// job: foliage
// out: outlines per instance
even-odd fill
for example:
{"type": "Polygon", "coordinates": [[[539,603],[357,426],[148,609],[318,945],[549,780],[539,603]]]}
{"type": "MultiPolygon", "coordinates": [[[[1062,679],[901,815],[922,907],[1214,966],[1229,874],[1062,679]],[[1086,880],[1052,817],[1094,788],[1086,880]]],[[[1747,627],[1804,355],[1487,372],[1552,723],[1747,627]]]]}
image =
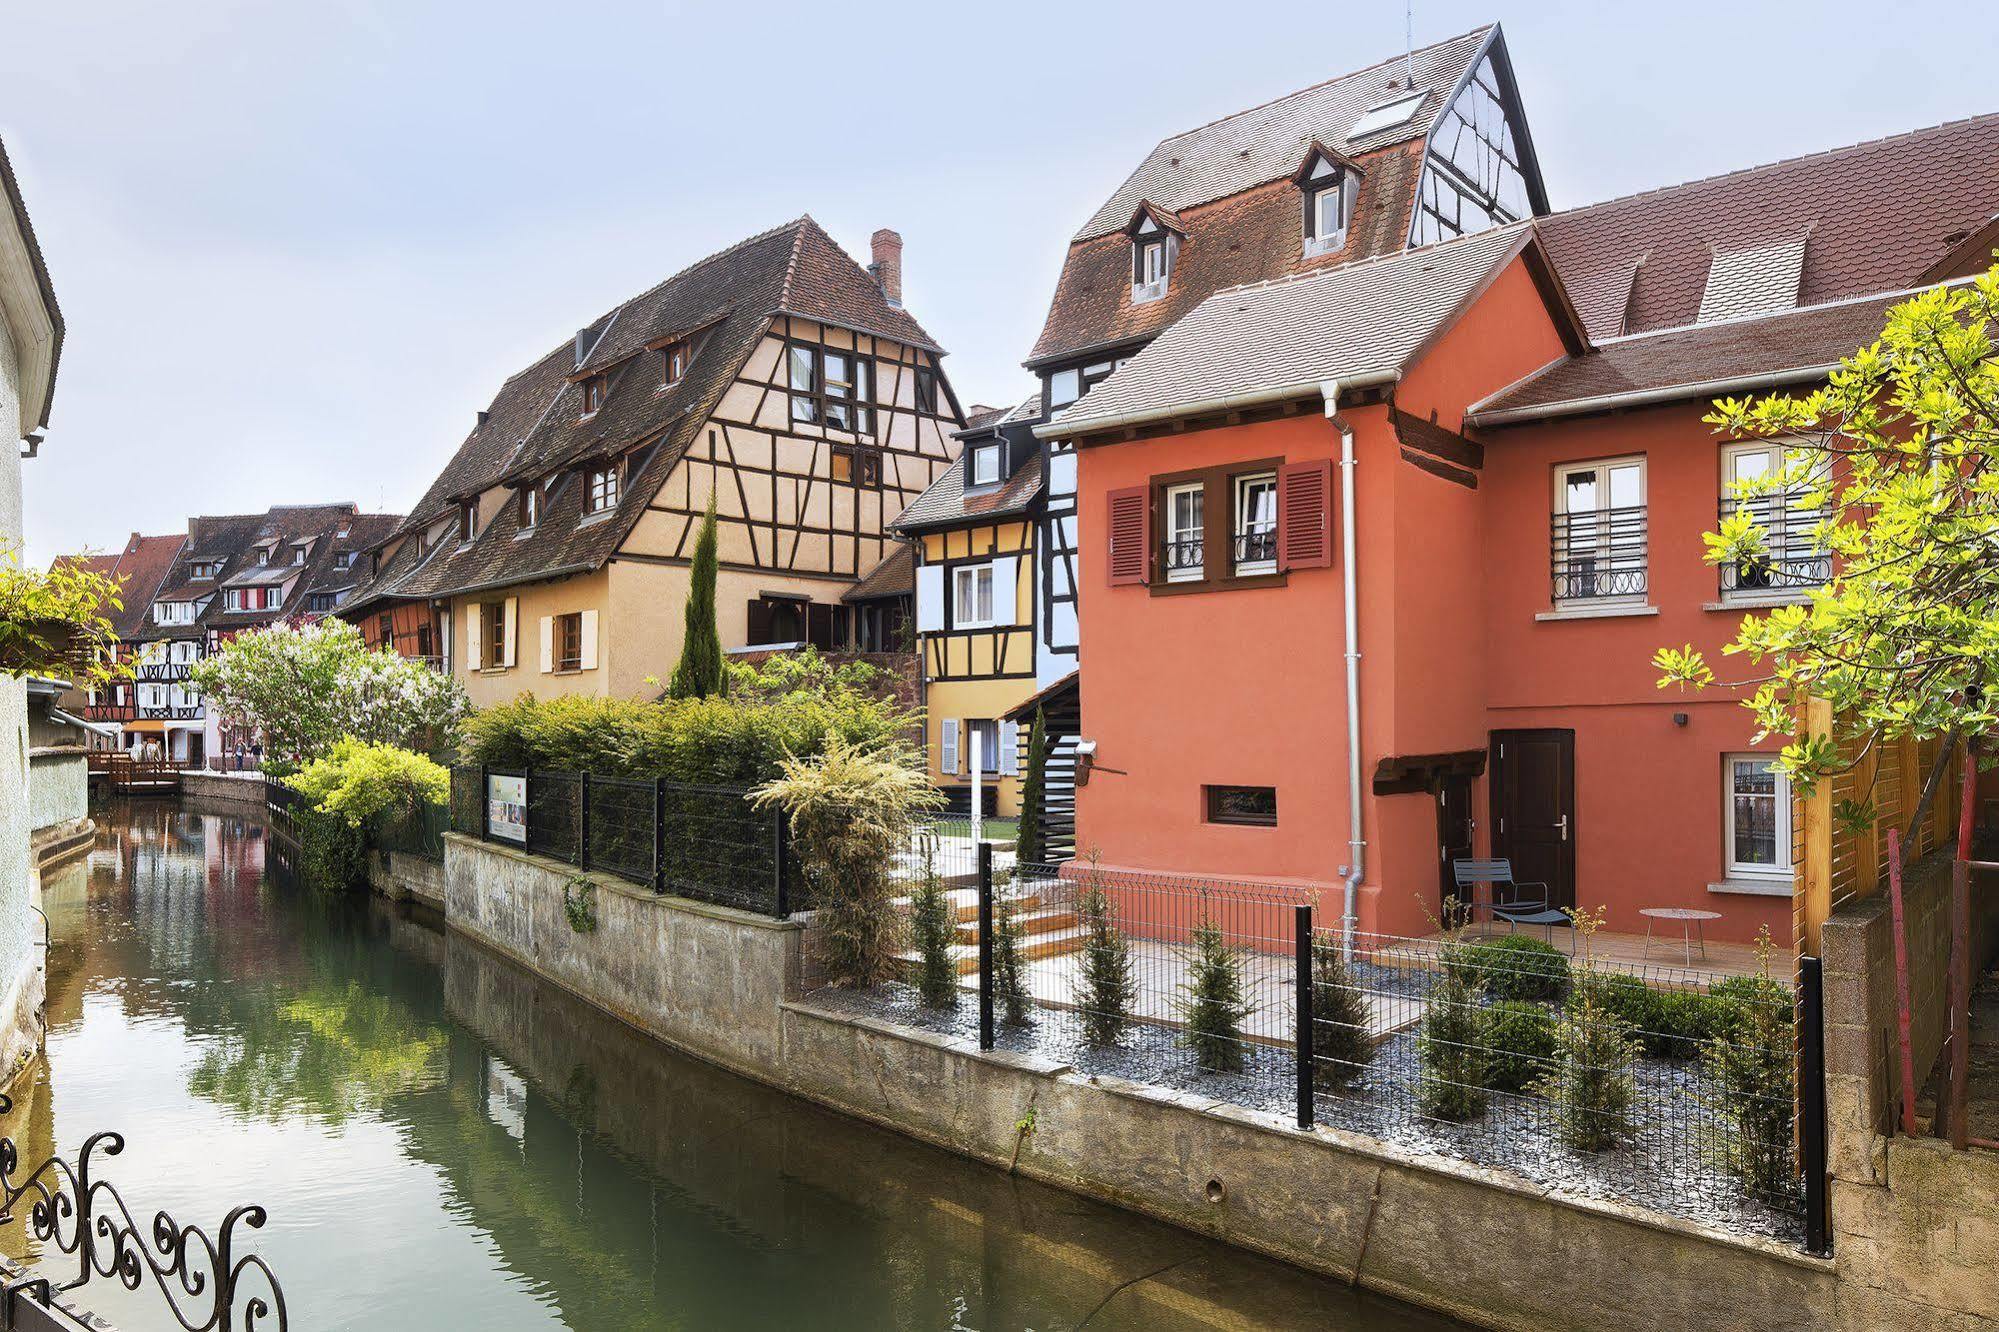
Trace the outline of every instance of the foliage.
{"type": "Polygon", "coordinates": [[[109,660],[118,640],[106,613],[122,609],[119,582],[84,568],[78,560],[58,559],[45,574],[21,566],[17,551],[0,549],[0,674],[20,678],[35,676],[65,679],[87,688],[104,685],[115,675],[109,660]]]}
{"type": "Polygon", "coordinates": [[[1019,917],[1018,903],[1013,893],[996,890],[994,908],[993,982],[995,999],[1001,1009],[1003,1021],[1012,1026],[1026,1026],[1033,1020],[1031,996],[1026,982],[1023,952],[1025,929],[1019,917]]]}
{"type": "Polygon", "coordinates": [[[1631,1068],[1640,1050],[1632,1035],[1632,1025],[1601,1001],[1607,988],[1590,955],[1590,943],[1605,917],[1603,909],[1569,912],[1583,949],[1582,976],[1574,990],[1555,1033],[1554,1067],[1535,1087],[1554,1102],[1559,1135],[1564,1143],[1578,1151],[1605,1151],[1628,1138],[1633,1126],[1631,1113],[1637,1091],[1631,1068]]]}
{"type": "Polygon", "coordinates": [[[1337,937],[1316,933],[1311,946],[1312,988],[1312,1014],[1311,1053],[1315,1081],[1329,1085],[1344,1083],[1360,1072],[1372,1057],[1375,1043],[1369,1032],[1370,1016],[1366,997],[1344,955],[1337,937]]]}
{"type": "Polygon", "coordinates": [[[304,881],[314,889],[323,892],[342,891],[362,883],[365,878],[366,839],[362,828],[339,815],[308,806],[294,809],[293,821],[300,845],[299,870],[304,881]]]}
{"type": "Polygon", "coordinates": [[[935,848],[933,839],[925,837],[923,875],[911,895],[911,927],[918,956],[917,983],[921,1000],[926,1006],[939,1009],[955,1007],[959,999],[957,964],[952,952],[956,938],[955,921],[935,866],[935,848]]]}
{"type": "Polygon", "coordinates": [[[450,795],[450,771],[426,756],[389,744],[370,743],[350,737],[337,741],[328,753],[313,759],[283,781],[306,799],[317,812],[338,818],[353,827],[413,815],[422,807],[445,805],[450,795]]]}
{"type": "Polygon", "coordinates": [[[1543,940],[1520,934],[1507,935],[1463,943],[1453,954],[1449,964],[1465,968],[1467,981],[1481,981],[1489,994],[1498,999],[1559,1000],[1569,985],[1569,962],[1560,950],[1543,940]]]}
{"type": "Polygon", "coordinates": [[[586,877],[578,876],[565,883],[563,890],[565,916],[573,932],[583,934],[595,932],[599,924],[596,903],[597,884],[586,877]]]}
{"type": "Polygon", "coordinates": [[[462,687],[452,676],[390,650],[368,650],[359,629],[341,620],[324,619],[302,626],[280,624],[240,634],[191,668],[191,682],[224,717],[255,728],[262,736],[268,767],[287,772],[327,752],[343,737],[429,753],[448,746],[469,707],[462,687]]]}
{"type": "Polygon", "coordinates": [[[1183,1041],[1194,1050],[1198,1067],[1207,1072],[1239,1072],[1244,1065],[1244,1044],[1241,1024],[1253,1010],[1243,996],[1243,951],[1228,944],[1220,927],[1205,913],[1193,930],[1193,950],[1185,956],[1187,975],[1183,982],[1183,1041]]]}
{"type": "Polygon", "coordinates": [[[870,751],[834,737],[820,755],[784,758],[779,775],[755,789],[751,799],[758,808],[780,807],[788,818],[794,849],[818,907],[814,944],[830,985],[868,988],[896,977],[902,928],[894,903],[893,865],[911,843],[916,812],[941,805],[943,799],[929,786],[920,760],[906,748],[870,751]]]}
{"type": "Polygon", "coordinates": [[[1082,1014],[1085,1037],[1091,1045],[1101,1047],[1116,1044],[1136,997],[1137,989],[1130,944],[1113,921],[1113,906],[1098,869],[1098,852],[1089,851],[1078,910],[1084,930],[1083,954],[1077,981],[1075,1001],[1082,1014]]]}
{"type": "Polygon", "coordinates": [[[1453,964],[1446,944],[1446,963],[1428,995],[1416,1042],[1422,1071],[1418,1092],[1419,1105],[1425,1114],[1453,1122],[1464,1122],[1480,1116],[1486,1108],[1485,1029],[1481,1003],[1484,993],[1482,983],[1471,979],[1471,968],[1453,964]]]}
{"type": "Polygon", "coordinates": [[[716,625],[717,525],[715,497],[712,490],[694,549],[685,615],[682,653],[671,679],[668,692],[673,698],[704,698],[725,692],[727,684],[721,644],[716,625]]]}
{"type": "Polygon", "coordinates": [[[869,692],[879,672],[866,666],[834,668],[813,653],[774,657],[761,671],[732,666],[729,695],[695,699],[642,700],[575,696],[541,699],[524,694],[512,702],[481,710],[463,724],[465,761],[497,769],[537,768],[689,783],[755,785],[779,777],[786,760],[825,753],[831,746],[886,755],[906,743],[911,713],[893,700],[869,692]]]}
{"type": "Polygon", "coordinates": [[[1047,851],[1043,809],[1049,746],[1043,709],[1038,706],[1030,724],[1025,768],[1022,776],[1020,813],[1016,835],[1017,858],[1022,864],[1039,865],[1046,863],[1047,851]]]}
{"type": "MultiPolygon", "coordinates": [[[[1772,477],[1737,489],[1744,504],[1705,537],[1709,563],[1755,567],[1771,557],[1771,534],[1745,502],[1788,493],[1795,509],[1824,511],[1808,533],[1811,552],[1832,558],[1831,579],[1804,603],[1746,615],[1724,654],[1741,654],[1763,668],[1746,703],[1765,732],[1792,736],[1777,764],[1805,791],[1881,739],[1975,734],[1999,727],[1999,542],[1999,363],[1992,338],[1999,307],[1999,267],[1970,284],[1931,289],[1893,307],[1879,339],[1846,358],[1827,385],[1811,392],[1719,401],[1706,419],[1728,437],[1784,440],[1787,463],[1772,477]],[[1807,735],[1801,706],[1809,696],[1830,702],[1835,720],[1833,735],[1807,735]]],[[[1705,688],[1717,680],[1704,654],[1688,646],[1656,653],[1661,686],[1705,688]]]]}
{"type": "Polygon", "coordinates": [[[1486,1048],[1484,1087],[1496,1092],[1519,1093],[1540,1079],[1552,1068],[1557,1039],[1556,1019],[1546,1006],[1528,1000],[1510,999],[1498,1001],[1485,1009],[1483,1043],[1486,1048]]]}
{"type": "Polygon", "coordinates": [[[1789,994],[1769,974],[1771,947],[1766,927],[1759,939],[1759,971],[1756,976],[1738,978],[1729,1001],[1732,1005],[1729,1024],[1709,1040],[1701,1055],[1709,1090],[1703,1099],[1720,1117],[1724,1130],[1716,1134],[1716,1156],[1753,1191],[1765,1197],[1783,1191],[1791,1180],[1794,1115],[1793,1013],[1789,994]]]}

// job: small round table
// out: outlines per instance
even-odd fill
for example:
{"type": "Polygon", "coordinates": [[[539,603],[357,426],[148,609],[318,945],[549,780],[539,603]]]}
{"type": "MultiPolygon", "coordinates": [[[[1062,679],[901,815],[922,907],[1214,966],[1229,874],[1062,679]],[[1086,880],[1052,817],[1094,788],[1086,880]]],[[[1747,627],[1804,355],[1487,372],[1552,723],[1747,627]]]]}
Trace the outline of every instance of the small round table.
{"type": "Polygon", "coordinates": [[[1692,964],[1695,939],[1699,941],[1701,959],[1705,961],[1704,921],[1721,919],[1721,913],[1709,910],[1674,907],[1641,908],[1639,914],[1647,918],[1647,930],[1645,954],[1648,959],[1653,941],[1653,921],[1681,922],[1687,963],[1692,964]]]}

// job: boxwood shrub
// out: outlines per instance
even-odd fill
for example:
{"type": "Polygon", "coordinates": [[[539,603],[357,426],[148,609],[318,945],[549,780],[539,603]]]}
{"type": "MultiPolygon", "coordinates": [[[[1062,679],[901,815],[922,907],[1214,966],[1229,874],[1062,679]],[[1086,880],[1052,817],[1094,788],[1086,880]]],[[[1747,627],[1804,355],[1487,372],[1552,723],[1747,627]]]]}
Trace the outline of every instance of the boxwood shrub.
{"type": "Polygon", "coordinates": [[[1502,1000],[1488,1007],[1484,1016],[1486,1054],[1484,1085],[1493,1091],[1520,1093],[1552,1070],[1556,1045],[1556,1023],[1552,1012],[1542,1004],[1521,1000],[1502,1000]]]}
{"type": "Polygon", "coordinates": [[[1447,954],[1445,966],[1459,973],[1459,978],[1468,984],[1483,983],[1486,992],[1496,999],[1559,1000],[1568,988],[1570,967],[1567,957],[1551,944],[1527,935],[1512,934],[1464,943],[1447,954]]]}

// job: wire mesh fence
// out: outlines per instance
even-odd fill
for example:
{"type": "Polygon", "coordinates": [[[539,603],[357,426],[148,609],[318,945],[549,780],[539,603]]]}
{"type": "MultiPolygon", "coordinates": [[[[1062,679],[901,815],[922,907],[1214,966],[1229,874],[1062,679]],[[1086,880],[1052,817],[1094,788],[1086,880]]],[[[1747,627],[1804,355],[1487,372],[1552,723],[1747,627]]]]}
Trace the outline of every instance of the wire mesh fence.
{"type": "Polygon", "coordinates": [[[443,855],[443,834],[451,826],[452,810],[447,806],[422,806],[410,814],[380,820],[372,832],[372,841],[382,853],[402,853],[441,863],[443,855]]]}

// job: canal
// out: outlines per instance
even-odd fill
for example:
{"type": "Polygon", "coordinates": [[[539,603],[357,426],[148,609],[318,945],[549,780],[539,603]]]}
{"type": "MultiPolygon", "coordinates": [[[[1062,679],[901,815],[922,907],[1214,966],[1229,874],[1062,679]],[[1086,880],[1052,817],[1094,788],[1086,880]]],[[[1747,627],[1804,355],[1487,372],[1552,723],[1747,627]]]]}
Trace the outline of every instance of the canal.
{"type": "MultiPolygon", "coordinates": [[[[44,881],[50,928],[48,1059],[13,1116],[26,1155],[75,1151],[90,1132],[115,1127],[129,1145],[105,1170],[140,1217],[160,1208],[211,1225],[244,1200],[265,1204],[272,1222],[254,1238],[283,1279],[294,1329],[1039,1329],[1323,1328],[1346,1332],[1434,1332],[1457,1325],[964,1160],[805,1104],[675,1053],[425,918],[362,895],[332,901],[296,886],[277,866],[262,820],[149,802],[100,809],[96,849],[44,881]]],[[[155,1292],[127,1293],[99,1279],[84,1302],[129,1332],[172,1325],[155,1292]]],[[[0,1230],[0,1244],[19,1256],[27,1243],[17,1222],[0,1230]]]]}

